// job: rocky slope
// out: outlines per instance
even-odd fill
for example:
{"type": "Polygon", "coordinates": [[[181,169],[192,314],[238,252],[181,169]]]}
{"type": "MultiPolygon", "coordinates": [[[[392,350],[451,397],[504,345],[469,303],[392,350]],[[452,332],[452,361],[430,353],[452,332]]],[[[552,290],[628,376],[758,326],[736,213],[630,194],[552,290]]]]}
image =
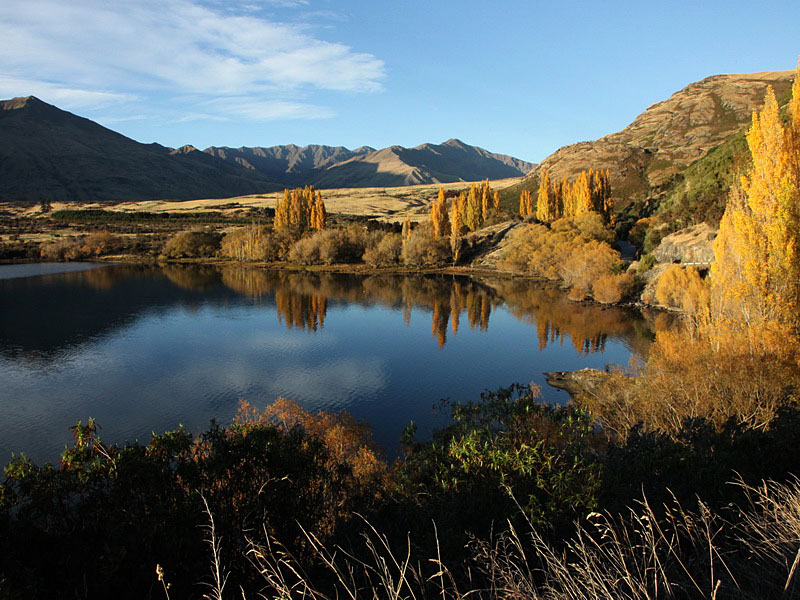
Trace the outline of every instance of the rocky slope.
{"type": "Polygon", "coordinates": [[[225,197],[276,190],[277,186],[260,173],[229,165],[208,155],[204,155],[208,160],[198,160],[200,153],[189,146],[175,152],[157,144],[142,144],[88,120],[29,96],[0,102],[0,199],[4,201],[35,203],[42,200],[57,201],[131,201],[160,198],[179,200],[213,197],[225,197]]]}
{"type": "Polygon", "coordinates": [[[520,186],[530,189],[538,185],[536,176],[544,167],[557,177],[573,178],[581,171],[590,167],[610,170],[612,189],[623,206],[631,201],[659,197],[674,177],[689,165],[742,129],[750,120],[753,110],[761,106],[767,87],[772,86],[778,98],[784,97],[790,89],[793,71],[772,71],[749,74],[726,74],[713,76],[689,85],[666,100],[652,105],[623,130],[590,142],[583,142],[563,147],[545,159],[520,186]]]}

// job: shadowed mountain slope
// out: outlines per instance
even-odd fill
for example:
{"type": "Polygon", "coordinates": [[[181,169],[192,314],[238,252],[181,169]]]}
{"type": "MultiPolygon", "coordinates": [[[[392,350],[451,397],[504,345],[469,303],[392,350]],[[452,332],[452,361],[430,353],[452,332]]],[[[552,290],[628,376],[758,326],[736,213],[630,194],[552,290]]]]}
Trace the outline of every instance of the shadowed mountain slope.
{"type": "Polygon", "coordinates": [[[508,156],[497,154],[452,139],[440,145],[424,144],[411,149],[395,146],[378,151],[366,146],[353,150],[347,148],[315,145],[300,147],[294,145],[247,148],[210,147],[202,152],[190,144],[174,150],[157,144],[142,144],[95,123],[29,96],[0,101],[0,201],[35,203],[42,201],[59,202],[121,202],[151,200],[182,200],[229,197],[270,192],[283,188],[312,184],[325,188],[348,187],[385,187],[517,177],[529,172],[535,165],[508,156]]]}
{"type": "Polygon", "coordinates": [[[263,174],[230,165],[189,147],[174,151],[157,144],[142,144],[88,120],[29,96],[0,102],[0,200],[33,203],[43,200],[58,201],[110,202],[155,199],[170,199],[181,200],[214,197],[229,197],[243,194],[273,191],[279,187],[268,180],[263,174]]]}

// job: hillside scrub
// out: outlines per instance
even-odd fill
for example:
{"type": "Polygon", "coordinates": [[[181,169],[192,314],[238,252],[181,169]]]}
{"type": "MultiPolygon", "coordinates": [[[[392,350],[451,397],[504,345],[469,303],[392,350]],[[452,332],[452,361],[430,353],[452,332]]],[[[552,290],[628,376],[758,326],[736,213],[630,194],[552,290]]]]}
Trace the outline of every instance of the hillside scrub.
{"type": "Polygon", "coordinates": [[[401,260],[401,255],[403,244],[402,235],[394,233],[387,233],[379,242],[372,247],[366,249],[363,256],[364,262],[369,265],[379,267],[397,265],[401,260]]]}
{"type": "Polygon", "coordinates": [[[533,275],[560,282],[570,290],[570,297],[577,300],[592,297],[599,301],[617,302],[627,296],[633,289],[633,279],[621,272],[624,264],[618,252],[609,245],[613,239],[613,232],[604,225],[602,217],[595,212],[587,212],[574,219],[561,219],[553,222],[550,228],[541,224],[529,224],[514,231],[509,244],[503,256],[498,262],[499,268],[533,275]]]}
{"type": "Polygon", "coordinates": [[[695,266],[684,267],[671,263],[659,277],[652,294],[643,294],[642,300],[650,304],[658,305],[675,310],[682,311],[687,314],[701,319],[706,315],[709,302],[709,286],[695,266]]]}
{"type": "Polygon", "coordinates": [[[422,224],[411,231],[409,237],[404,240],[401,253],[401,258],[404,265],[412,267],[421,267],[425,268],[440,267],[452,263],[452,253],[450,240],[443,238],[434,238],[430,224],[422,224]]]}

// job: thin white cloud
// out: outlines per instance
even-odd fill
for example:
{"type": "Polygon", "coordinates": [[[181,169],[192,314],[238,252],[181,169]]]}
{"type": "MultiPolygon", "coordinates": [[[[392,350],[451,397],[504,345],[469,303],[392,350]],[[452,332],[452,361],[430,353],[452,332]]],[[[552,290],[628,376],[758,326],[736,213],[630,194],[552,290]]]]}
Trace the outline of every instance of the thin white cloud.
{"type": "Polygon", "coordinates": [[[94,120],[101,124],[106,126],[124,122],[139,121],[147,120],[149,116],[141,114],[134,114],[136,115],[118,116],[120,117],[108,116],[95,116],[94,120]]]}
{"type": "MultiPolygon", "coordinates": [[[[383,62],[371,54],[355,52],[350,46],[317,39],[308,25],[278,22],[254,10],[259,6],[251,1],[202,4],[195,0],[84,0],[66,3],[61,0],[5,0],[0,5],[0,95],[6,96],[32,93],[73,106],[96,106],[150,95],[193,96],[201,104],[213,98],[233,97],[240,117],[264,119],[287,118],[321,118],[333,116],[327,108],[293,100],[310,96],[315,90],[349,92],[380,92],[385,74],[383,62]]],[[[264,4],[279,7],[307,5],[303,0],[275,0],[264,4]]]]}
{"type": "Polygon", "coordinates": [[[111,105],[135,100],[136,96],[132,94],[72,88],[51,82],[4,76],[0,75],[0,97],[5,98],[21,95],[33,95],[54,102],[65,108],[99,108],[111,105]]]}
{"type": "Polygon", "coordinates": [[[336,113],[326,107],[303,103],[287,101],[265,101],[244,97],[238,98],[228,98],[212,100],[207,103],[208,106],[217,109],[213,112],[223,112],[227,114],[240,116],[250,120],[316,119],[332,118],[336,113]]]}

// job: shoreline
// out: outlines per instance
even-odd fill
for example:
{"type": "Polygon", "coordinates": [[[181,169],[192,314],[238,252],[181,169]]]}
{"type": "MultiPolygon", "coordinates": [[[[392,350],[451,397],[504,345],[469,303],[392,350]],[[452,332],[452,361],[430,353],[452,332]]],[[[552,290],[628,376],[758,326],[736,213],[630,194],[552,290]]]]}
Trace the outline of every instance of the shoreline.
{"type": "MultiPolygon", "coordinates": [[[[231,259],[215,258],[154,259],[139,255],[112,255],[108,256],[83,259],[79,261],[55,261],[47,264],[69,264],[73,262],[116,264],[166,265],[173,264],[227,266],[262,269],[275,271],[331,273],[353,274],[366,276],[383,275],[455,275],[470,277],[490,277],[506,280],[519,280],[552,286],[562,289],[558,282],[537,276],[514,272],[464,266],[420,268],[398,266],[386,267],[375,267],[363,264],[304,265],[286,262],[240,261],[231,259]]],[[[577,304],[640,310],[644,309],[661,311],[670,314],[683,314],[669,308],[645,303],[640,300],[614,303],[602,303],[592,299],[569,300],[577,304]]],[[[41,263],[41,260],[0,260],[0,265],[29,264],[41,263]]]]}

